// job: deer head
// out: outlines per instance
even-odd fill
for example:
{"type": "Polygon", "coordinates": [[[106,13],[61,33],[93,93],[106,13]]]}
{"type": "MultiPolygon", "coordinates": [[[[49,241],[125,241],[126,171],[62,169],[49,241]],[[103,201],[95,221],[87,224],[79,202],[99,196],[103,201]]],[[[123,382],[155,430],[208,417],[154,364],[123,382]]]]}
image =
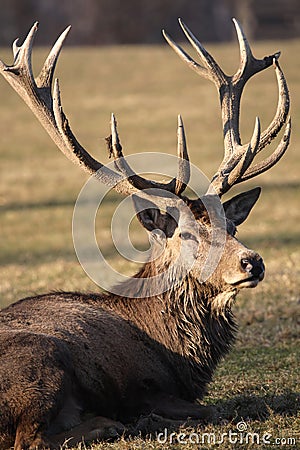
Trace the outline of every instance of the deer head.
{"type": "Polygon", "coordinates": [[[61,49],[70,27],[65,30],[54,45],[38,77],[34,78],[31,65],[32,45],[39,24],[34,24],[22,46],[18,46],[16,40],[13,45],[14,63],[10,67],[0,62],[1,73],[28,105],[60,150],[72,161],[121,194],[132,195],[140,223],[151,233],[154,244],[152,259],[136,277],[144,282],[147,275],[151,279],[171,266],[169,275],[165,277],[163,284],[172,285],[188,272],[195,279],[213,284],[223,291],[256,286],[264,275],[264,267],[261,257],[235,239],[236,227],[245,220],[260,195],[260,188],[256,188],[238,195],[221,205],[220,198],[235,185],[255,177],[269,169],[278,162],[288,147],[292,122],[288,119],[289,97],[286,81],[278,61],[280,52],[259,60],[255,58],[239,23],[234,19],[240,50],[240,66],[233,76],[226,75],[214,59],[205,49],[183,22],[179,20],[181,28],[199,56],[201,64],[193,59],[164,32],[164,36],[169,44],[186,64],[200,75],[214,82],[219,93],[222,115],[224,143],[224,158],[212,179],[205,195],[194,200],[182,195],[190,179],[190,167],[182,118],[178,117],[178,175],[166,184],[147,179],[135,173],[123,155],[115,117],[111,116],[111,134],[107,140],[110,153],[114,158],[115,170],[109,169],[90,155],[77,140],[62,109],[58,79],[53,80],[55,67],[61,49]],[[261,131],[260,122],[257,117],[250,142],[242,144],[239,129],[240,102],[244,86],[252,76],[272,65],[275,70],[279,92],[278,106],[273,120],[265,131],[261,131]],[[284,135],[274,152],[264,160],[254,164],[255,156],[275,138],[286,123],[284,135]],[[205,272],[210,251],[220,256],[211,271],[205,272]],[[146,198],[138,193],[149,190],[152,194],[146,198]],[[188,267],[187,272],[181,271],[184,266],[188,267]]]}

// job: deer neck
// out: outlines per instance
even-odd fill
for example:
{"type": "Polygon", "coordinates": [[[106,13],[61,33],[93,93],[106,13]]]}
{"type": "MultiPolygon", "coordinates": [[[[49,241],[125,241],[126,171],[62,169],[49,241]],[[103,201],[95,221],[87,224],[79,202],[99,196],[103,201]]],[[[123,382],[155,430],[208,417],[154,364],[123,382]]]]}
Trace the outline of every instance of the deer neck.
{"type": "Polygon", "coordinates": [[[219,292],[210,285],[202,284],[191,278],[187,277],[177,291],[165,293],[168,314],[173,320],[173,334],[178,335],[176,354],[180,356],[181,362],[179,375],[186,387],[188,379],[189,388],[186,394],[192,398],[202,398],[205,393],[206,385],[211,381],[213,372],[219,362],[229,351],[234,341],[237,327],[230,307],[236,296],[236,292],[219,292]]]}
{"type": "MultiPolygon", "coordinates": [[[[121,301],[123,314],[129,316],[131,321],[146,332],[150,337],[167,346],[170,350],[187,358],[194,364],[202,364],[203,360],[213,368],[217,363],[229,350],[235,334],[236,326],[231,309],[232,304],[236,296],[236,290],[228,292],[218,286],[214,286],[209,283],[201,283],[190,275],[185,276],[178,282],[178,277],[175,283],[169,283],[170,288],[161,294],[153,296],[147,295],[147,290],[143,291],[144,279],[154,275],[153,268],[146,263],[138,274],[123,285],[124,289],[124,296],[121,301]],[[138,298],[133,298],[133,286],[137,280],[140,287],[138,298]],[[141,307],[144,311],[141,315],[141,307]]],[[[117,308],[120,312],[120,302],[117,308]]]]}
{"type": "Polygon", "coordinates": [[[204,356],[206,363],[215,365],[221,357],[225,355],[229,349],[234,337],[236,326],[232,312],[231,307],[236,295],[235,291],[226,292],[218,290],[213,286],[207,283],[201,283],[188,275],[176,290],[166,293],[169,311],[176,319],[176,326],[178,330],[178,334],[181,338],[182,353],[190,358],[196,363],[200,364],[204,356]]]}
{"type": "MultiPolygon", "coordinates": [[[[124,296],[111,299],[108,304],[118,313],[147,335],[152,341],[157,343],[157,348],[164,352],[165,356],[177,374],[177,378],[183,388],[183,395],[187,398],[200,398],[204,395],[206,386],[211,380],[213,372],[219,361],[227,354],[234,340],[237,328],[231,311],[231,307],[236,295],[236,291],[227,292],[209,283],[201,283],[188,274],[178,283],[172,285],[170,289],[161,294],[155,296],[134,298],[131,294],[133,285],[132,279],[124,284],[124,296]]],[[[136,276],[141,281],[154,272],[146,264],[136,276]]]]}

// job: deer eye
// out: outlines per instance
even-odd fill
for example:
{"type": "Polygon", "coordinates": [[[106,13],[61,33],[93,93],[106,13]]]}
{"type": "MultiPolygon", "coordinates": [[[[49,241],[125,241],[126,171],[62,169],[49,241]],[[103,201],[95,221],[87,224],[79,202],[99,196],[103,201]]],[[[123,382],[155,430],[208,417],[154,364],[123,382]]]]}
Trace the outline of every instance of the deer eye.
{"type": "Polygon", "coordinates": [[[192,233],[188,232],[182,232],[184,233],[180,233],[179,236],[182,240],[193,240],[197,242],[197,239],[196,238],[192,233]]]}

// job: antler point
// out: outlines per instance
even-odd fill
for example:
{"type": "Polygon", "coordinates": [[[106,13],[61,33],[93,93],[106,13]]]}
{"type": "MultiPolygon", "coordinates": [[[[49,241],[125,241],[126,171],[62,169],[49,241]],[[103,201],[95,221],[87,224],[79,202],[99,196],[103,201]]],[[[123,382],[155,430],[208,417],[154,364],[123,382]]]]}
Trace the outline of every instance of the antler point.
{"type": "Polygon", "coordinates": [[[242,31],[242,27],[240,22],[234,17],[233,16],[232,21],[237,31],[239,30],[242,31]]]}
{"type": "Polygon", "coordinates": [[[276,52],[273,56],[273,65],[276,67],[278,67],[279,62],[278,62],[280,55],[281,57],[281,52],[280,51],[276,52]]]}
{"type": "Polygon", "coordinates": [[[180,25],[180,27],[184,30],[188,28],[185,23],[181,18],[178,18],[178,21],[180,25]]]}
{"type": "Polygon", "coordinates": [[[32,29],[31,27],[31,31],[37,32],[37,31],[39,27],[39,22],[37,21],[36,20],[33,24],[32,29]]]}

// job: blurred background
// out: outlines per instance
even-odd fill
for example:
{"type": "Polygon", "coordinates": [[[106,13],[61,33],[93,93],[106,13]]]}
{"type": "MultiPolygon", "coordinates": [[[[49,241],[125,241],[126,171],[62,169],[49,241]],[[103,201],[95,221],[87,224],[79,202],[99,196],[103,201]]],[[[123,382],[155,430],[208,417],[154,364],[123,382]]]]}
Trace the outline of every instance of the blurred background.
{"type": "Polygon", "coordinates": [[[160,32],[160,28],[166,28],[175,38],[180,39],[177,17],[182,17],[189,26],[196,31],[201,29],[201,40],[206,41],[230,41],[233,37],[234,30],[229,19],[236,16],[243,24],[247,36],[252,39],[284,39],[300,37],[300,15],[299,0],[164,0],[31,0],[1,0],[0,31],[0,46],[10,44],[13,39],[28,30],[34,20],[40,21],[44,31],[39,38],[38,44],[49,44],[49,40],[54,38],[67,24],[72,24],[74,28],[68,44],[75,45],[89,45],[141,43],[158,43],[162,40],[160,32]]]}

